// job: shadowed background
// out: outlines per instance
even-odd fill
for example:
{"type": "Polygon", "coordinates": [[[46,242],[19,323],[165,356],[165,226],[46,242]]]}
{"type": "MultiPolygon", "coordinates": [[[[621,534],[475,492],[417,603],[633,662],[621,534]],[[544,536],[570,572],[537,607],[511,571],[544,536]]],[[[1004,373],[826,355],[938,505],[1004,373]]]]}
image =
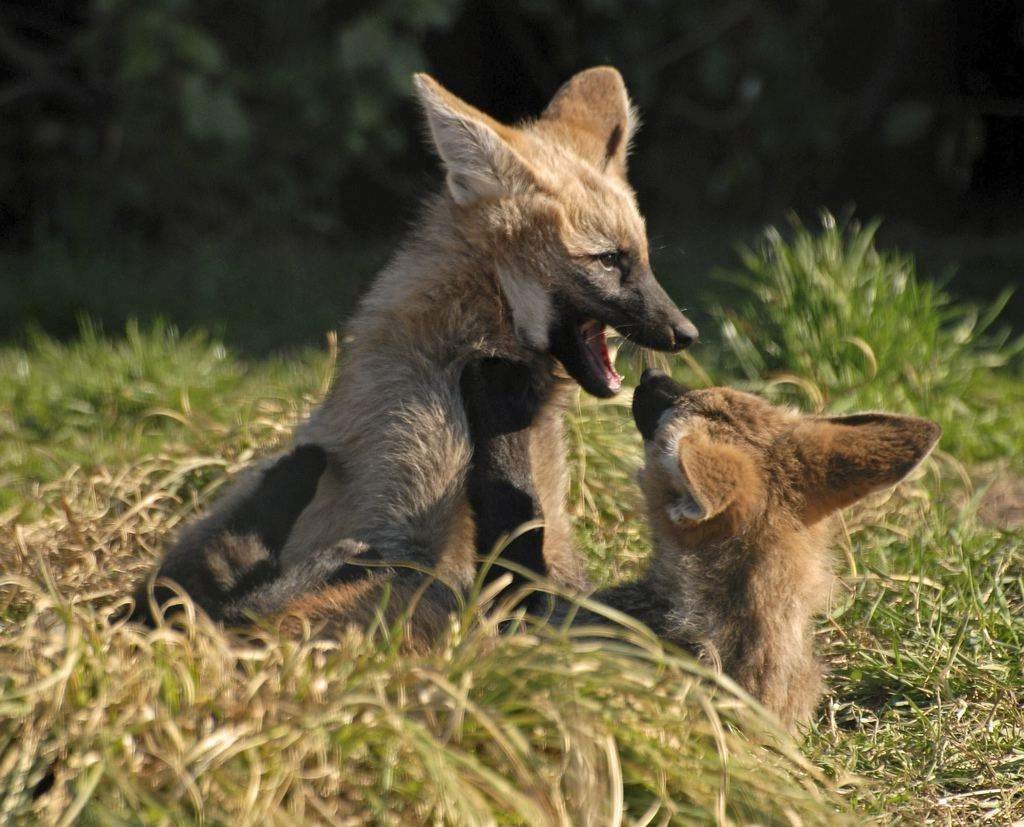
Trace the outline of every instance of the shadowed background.
{"type": "MultiPolygon", "coordinates": [[[[927,276],[948,280],[957,294],[986,300],[1021,278],[1024,250],[1024,4],[1012,0],[830,3],[739,0],[531,2],[415,0],[369,4],[286,0],[118,0],[0,3],[0,337],[17,340],[32,328],[74,337],[84,316],[117,333],[129,318],[165,317],[181,327],[206,327],[247,353],[318,341],[343,318],[441,176],[424,143],[408,76],[426,69],[457,94],[504,121],[537,114],[562,81],[581,68],[607,62],[620,68],[643,117],[630,172],[649,222],[656,271],[675,298],[702,322],[702,310],[730,297],[713,272],[734,263],[736,242],[752,242],[763,224],[784,221],[792,210],[811,224],[819,207],[864,218],[883,217],[880,241],[913,251],[927,276]]],[[[1024,298],[1015,297],[1006,318],[1024,328],[1024,298]]]]}

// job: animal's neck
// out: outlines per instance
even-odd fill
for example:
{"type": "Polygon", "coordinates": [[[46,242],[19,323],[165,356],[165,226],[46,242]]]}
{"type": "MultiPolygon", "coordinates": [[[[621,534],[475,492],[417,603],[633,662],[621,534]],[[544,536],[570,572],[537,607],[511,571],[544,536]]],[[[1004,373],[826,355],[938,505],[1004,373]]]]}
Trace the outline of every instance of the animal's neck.
{"type": "Polygon", "coordinates": [[[348,328],[352,341],[348,351],[349,359],[357,361],[362,352],[377,360],[385,353],[414,353],[417,360],[441,369],[477,355],[492,355],[523,360],[532,354],[516,335],[512,318],[500,288],[492,253],[471,242],[460,230],[451,203],[441,196],[426,206],[422,220],[378,277],[363,299],[348,328]]]}
{"type": "Polygon", "coordinates": [[[698,547],[684,545],[678,539],[662,536],[653,556],[648,576],[650,587],[664,595],[675,608],[674,625],[678,636],[690,644],[713,643],[723,661],[733,663],[759,648],[774,652],[794,650],[809,641],[810,620],[828,592],[828,569],[824,533],[815,530],[783,532],[763,528],[698,547]]]}

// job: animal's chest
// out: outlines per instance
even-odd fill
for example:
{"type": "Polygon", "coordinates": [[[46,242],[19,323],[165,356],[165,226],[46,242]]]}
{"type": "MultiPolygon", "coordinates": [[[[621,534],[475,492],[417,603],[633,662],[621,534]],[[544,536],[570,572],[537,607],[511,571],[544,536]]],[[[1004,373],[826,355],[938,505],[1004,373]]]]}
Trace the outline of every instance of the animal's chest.
{"type": "MultiPolygon", "coordinates": [[[[548,415],[541,415],[530,429],[529,440],[531,466],[536,493],[542,509],[545,522],[551,527],[546,533],[545,549],[553,544],[558,550],[545,555],[550,559],[563,557],[566,540],[560,528],[565,523],[564,506],[568,478],[563,435],[563,411],[559,408],[548,415]]],[[[475,575],[475,524],[464,487],[457,502],[451,510],[442,517],[446,524],[444,540],[439,549],[439,566],[456,579],[468,583],[475,575]]],[[[575,569],[570,577],[561,576],[564,566],[558,565],[553,573],[558,580],[575,581],[575,569]]]]}
{"type": "MultiPolygon", "coordinates": [[[[459,392],[454,382],[416,383],[409,381],[395,399],[377,400],[379,407],[375,415],[366,410],[367,405],[331,405],[329,410],[317,412],[305,434],[329,449],[333,460],[310,506],[301,515],[282,555],[289,564],[301,560],[311,551],[349,538],[367,543],[384,559],[410,560],[431,565],[441,564],[450,573],[459,577],[471,569],[474,550],[474,526],[466,498],[466,475],[472,460],[472,446],[459,392]],[[333,428],[324,427],[329,413],[333,428]]],[[[556,398],[543,405],[530,429],[530,453],[535,488],[553,539],[565,533],[557,527],[564,522],[564,500],[568,482],[563,435],[564,403],[556,398]]]]}
{"type": "Polygon", "coordinates": [[[567,492],[568,478],[564,429],[564,412],[561,405],[548,405],[539,415],[531,428],[530,441],[530,456],[535,490],[546,515],[553,515],[564,510],[564,499],[567,492]]]}

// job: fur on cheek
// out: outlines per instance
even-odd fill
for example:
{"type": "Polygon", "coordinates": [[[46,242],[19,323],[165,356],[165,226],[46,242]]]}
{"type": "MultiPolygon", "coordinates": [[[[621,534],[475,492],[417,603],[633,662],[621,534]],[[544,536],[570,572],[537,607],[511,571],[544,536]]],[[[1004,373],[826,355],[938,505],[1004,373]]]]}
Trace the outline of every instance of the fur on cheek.
{"type": "Polygon", "coordinates": [[[536,281],[515,272],[508,267],[500,266],[497,270],[500,287],[511,309],[514,327],[518,336],[528,345],[539,350],[546,351],[550,344],[550,332],[554,311],[549,291],[536,281]]]}

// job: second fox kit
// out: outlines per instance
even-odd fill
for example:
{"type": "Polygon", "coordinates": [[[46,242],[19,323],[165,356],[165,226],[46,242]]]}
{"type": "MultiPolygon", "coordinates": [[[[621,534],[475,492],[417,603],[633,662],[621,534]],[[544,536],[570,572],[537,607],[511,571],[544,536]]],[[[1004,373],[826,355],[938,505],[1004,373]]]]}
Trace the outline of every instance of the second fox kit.
{"type": "Polygon", "coordinates": [[[646,461],[641,477],[652,535],[653,551],[647,572],[639,582],[610,589],[597,597],[644,621],[661,636],[712,654],[730,676],[788,724],[810,719],[820,698],[823,672],[813,653],[813,616],[825,608],[832,576],[828,544],[833,514],[871,493],[897,484],[927,456],[940,436],[939,425],[920,418],[875,412],[835,417],[812,416],[771,405],[757,396],[726,388],[687,391],[664,374],[648,373],[634,396],[634,417],[644,439],[646,461]]]}
{"type": "MultiPolygon", "coordinates": [[[[282,526],[266,527],[281,547],[251,549],[270,553],[283,569],[309,566],[329,548],[386,563],[411,562],[463,585],[473,577],[473,526],[466,500],[465,481],[471,447],[459,391],[461,369],[476,358],[496,356],[529,364],[544,378],[543,399],[528,429],[530,450],[538,459],[534,482],[546,519],[544,558],[554,580],[580,588],[584,581],[563,502],[568,482],[562,435],[564,410],[577,386],[596,396],[613,396],[621,385],[605,347],[604,328],[609,324],[642,347],[678,351],[696,339],[696,330],[657,284],[650,266],[644,223],[626,176],[626,156],[636,119],[619,72],[603,66],[580,73],[563,85],[538,119],[515,126],[503,125],[456,97],[426,75],[417,75],[414,84],[447,176],[444,190],[429,202],[421,222],[372,287],[349,326],[352,339],[328,397],[296,433],[296,444],[319,448],[325,467],[311,501],[297,514],[281,508],[282,526]]],[[[291,460],[270,477],[250,474],[212,515],[185,532],[160,569],[161,576],[184,584],[205,576],[198,565],[206,544],[230,544],[234,512],[277,479],[290,480],[296,465],[291,460]]],[[[399,575],[392,592],[418,588],[418,578],[399,575]]],[[[299,465],[319,454],[297,458],[299,465]]]]}
{"type": "MultiPolygon", "coordinates": [[[[688,391],[661,372],[646,371],[633,397],[633,415],[644,441],[646,459],[641,475],[652,539],[652,554],[646,573],[639,579],[597,592],[592,598],[640,620],[660,636],[721,664],[722,670],[789,725],[811,718],[822,692],[822,670],[813,653],[813,616],[825,607],[832,575],[828,547],[830,516],[875,491],[897,484],[928,455],[941,433],[936,423],[915,417],[873,413],[836,417],[809,416],[772,405],[757,396],[723,387],[688,391]]],[[[465,392],[468,403],[483,407],[483,415],[466,410],[477,423],[477,458],[469,488],[478,520],[493,527],[492,535],[513,531],[522,514],[503,520],[500,500],[475,497],[473,492],[497,486],[529,493],[531,459],[522,439],[507,427],[507,415],[486,409],[487,383],[509,384],[507,368],[485,378],[479,393],[465,392]]],[[[536,531],[514,540],[503,553],[524,566],[538,560],[536,531]]],[[[599,622],[597,614],[583,612],[576,621],[599,622]]]]}

